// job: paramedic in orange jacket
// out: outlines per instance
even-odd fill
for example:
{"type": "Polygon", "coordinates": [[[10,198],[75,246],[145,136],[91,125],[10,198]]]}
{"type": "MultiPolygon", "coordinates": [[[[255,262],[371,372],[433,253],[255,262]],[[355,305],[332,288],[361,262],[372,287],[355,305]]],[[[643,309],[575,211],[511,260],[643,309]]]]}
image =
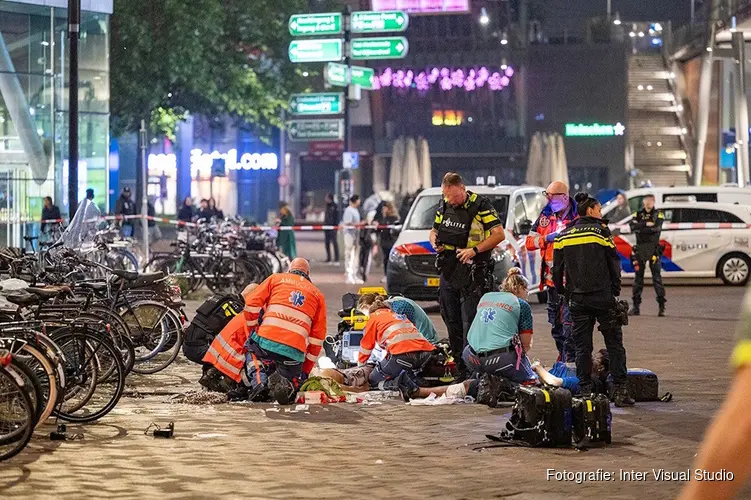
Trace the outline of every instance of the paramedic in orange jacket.
{"type": "Polygon", "coordinates": [[[404,315],[398,314],[391,310],[385,297],[379,297],[368,307],[359,308],[369,316],[360,345],[359,365],[367,363],[373,349],[378,345],[386,351],[386,357],[377,363],[369,378],[370,385],[382,389],[397,389],[406,393],[407,397],[416,397],[419,389],[415,381],[417,370],[421,369],[431,356],[435,348],[404,315]]]}
{"type": "Polygon", "coordinates": [[[551,332],[559,353],[559,359],[564,362],[574,362],[576,357],[574,342],[571,336],[572,322],[568,308],[559,298],[552,277],[554,246],[555,237],[571,222],[576,218],[576,204],[569,194],[569,188],[564,182],[556,181],[549,185],[545,193],[548,201],[526,238],[525,248],[532,253],[539,248],[542,258],[540,276],[540,289],[547,287],[548,299],[548,321],[552,326],[551,332]]]}
{"type": "Polygon", "coordinates": [[[309,281],[309,263],[303,258],[293,260],[287,273],[274,274],[258,286],[245,300],[246,305],[243,316],[247,329],[244,333],[237,331],[229,339],[221,334],[212,345],[220,352],[220,360],[214,363],[215,367],[235,380],[243,383],[240,390],[230,396],[236,398],[248,397],[254,400],[265,400],[267,390],[270,397],[282,404],[292,403],[301,378],[310,372],[320,354],[326,332],[326,307],[323,293],[309,281]],[[263,309],[263,321],[259,326],[259,316],[263,309]]]}

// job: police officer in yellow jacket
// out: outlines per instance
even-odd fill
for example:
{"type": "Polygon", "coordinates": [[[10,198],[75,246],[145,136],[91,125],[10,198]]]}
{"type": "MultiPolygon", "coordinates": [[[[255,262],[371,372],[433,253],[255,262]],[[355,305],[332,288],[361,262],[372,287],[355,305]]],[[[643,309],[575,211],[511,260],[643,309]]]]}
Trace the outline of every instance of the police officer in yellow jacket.
{"type": "Polygon", "coordinates": [[[635,280],[633,290],[633,306],[630,314],[636,316],[640,315],[640,305],[642,301],[642,295],[646,266],[649,265],[659,308],[658,316],[664,316],[666,299],[661,273],[662,267],[661,261],[662,253],[662,247],[660,243],[660,238],[664,216],[662,212],[655,208],[655,198],[653,194],[647,194],[643,199],[644,208],[635,213],[630,223],[631,230],[636,236],[636,245],[633,251],[632,261],[635,268],[635,280]]]}
{"type": "Polygon", "coordinates": [[[466,343],[467,333],[477,312],[477,306],[483,294],[490,291],[493,285],[493,262],[490,253],[505,237],[501,222],[489,199],[467,190],[460,175],[449,171],[444,177],[442,184],[443,201],[440,203],[430,235],[430,242],[439,254],[437,260],[441,273],[439,295],[441,315],[447,327],[451,351],[456,361],[460,378],[467,376],[467,371],[461,356],[466,343]]]}

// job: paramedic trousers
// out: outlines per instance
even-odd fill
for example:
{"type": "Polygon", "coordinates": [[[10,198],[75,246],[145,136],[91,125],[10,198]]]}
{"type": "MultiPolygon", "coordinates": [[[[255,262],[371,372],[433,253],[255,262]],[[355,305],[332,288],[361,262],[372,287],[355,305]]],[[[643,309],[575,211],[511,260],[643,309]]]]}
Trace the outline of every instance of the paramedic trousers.
{"type": "Polygon", "coordinates": [[[626,353],[623,343],[622,327],[613,323],[616,302],[611,294],[594,294],[573,294],[570,303],[570,310],[573,321],[573,335],[576,347],[576,370],[582,392],[592,389],[592,366],[593,334],[596,321],[599,325],[598,329],[602,334],[609,356],[610,371],[616,386],[627,384],[626,353]]]}
{"type": "Polygon", "coordinates": [[[379,361],[369,377],[371,387],[376,387],[381,390],[395,389],[392,384],[388,384],[389,381],[394,381],[404,370],[414,382],[418,371],[428,362],[433,352],[425,351],[412,352],[394,355],[388,354],[383,360],[379,361]]]}
{"type": "Polygon", "coordinates": [[[525,355],[520,359],[515,349],[505,352],[477,354],[469,344],[465,349],[463,355],[464,362],[470,371],[477,375],[472,378],[478,378],[485,373],[499,376],[516,383],[522,383],[529,380],[535,380],[537,377],[532,369],[528,359],[525,355]]]}
{"type": "Polygon", "coordinates": [[[655,259],[650,258],[644,259],[639,255],[638,264],[638,269],[635,273],[635,279],[633,289],[633,302],[635,306],[639,306],[642,301],[642,293],[644,286],[644,279],[646,267],[648,264],[651,272],[653,285],[658,303],[664,303],[665,299],[665,292],[661,274],[662,268],[661,259],[659,256],[655,259]]]}
{"type": "Polygon", "coordinates": [[[259,386],[267,387],[268,376],[275,371],[284,378],[292,382],[295,388],[299,388],[301,384],[302,368],[303,363],[275,353],[263,349],[250,338],[246,344],[248,348],[246,355],[246,368],[245,372],[250,388],[254,390],[259,386]]]}
{"type": "Polygon", "coordinates": [[[547,307],[548,317],[548,321],[551,326],[551,333],[559,353],[560,360],[564,362],[572,362],[576,356],[576,350],[574,341],[572,337],[572,326],[573,324],[568,306],[565,302],[561,303],[559,296],[555,287],[548,287],[548,303],[547,307]]]}
{"type": "Polygon", "coordinates": [[[442,319],[447,326],[450,348],[460,374],[466,374],[467,369],[462,356],[466,344],[467,334],[472,323],[477,313],[477,308],[483,293],[482,287],[477,287],[472,291],[454,288],[442,274],[440,281],[439,296],[439,302],[442,319]]]}

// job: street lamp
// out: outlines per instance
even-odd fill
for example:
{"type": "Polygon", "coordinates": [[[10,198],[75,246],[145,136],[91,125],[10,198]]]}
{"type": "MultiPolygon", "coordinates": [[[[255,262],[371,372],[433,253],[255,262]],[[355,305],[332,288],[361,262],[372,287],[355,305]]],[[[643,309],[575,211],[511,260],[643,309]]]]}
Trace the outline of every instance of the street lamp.
{"type": "Polygon", "coordinates": [[[613,24],[616,25],[621,25],[621,22],[619,12],[616,12],[615,19],[614,17],[613,24]]]}
{"type": "Polygon", "coordinates": [[[508,43],[508,39],[506,31],[504,30],[502,34],[501,42],[500,40],[501,45],[507,45],[508,43]]]}
{"type": "Polygon", "coordinates": [[[481,7],[481,14],[479,20],[480,24],[485,25],[489,23],[490,19],[488,15],[487,11],[485,7],[481,7]]]}

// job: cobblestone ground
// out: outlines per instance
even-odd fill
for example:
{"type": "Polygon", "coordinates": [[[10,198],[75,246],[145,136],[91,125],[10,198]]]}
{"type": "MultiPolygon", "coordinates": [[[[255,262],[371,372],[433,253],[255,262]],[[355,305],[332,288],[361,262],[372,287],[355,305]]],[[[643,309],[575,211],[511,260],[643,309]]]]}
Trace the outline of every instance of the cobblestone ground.
{"type": "MultiPolygon", "coordinates": [[[[113,412],[96,425],[68,426],[70,433],[83,433],[81,441],[52,442],[47,437],[52,425],[37,433],[29,447],[17,458],[0,464],[0,498],[44,499],[121,498],[394,498],[507,498],[556,499],[576,496],[580,498],[674,498],[682,484],[655,481],[651,470],[684,471],[689,468],[705,428],[724,396],[731,375],[726,365],[733,343],[733,329],[744,291],[720,286],[672,286],[668,288],[668,318],[656,318],[657,308],[647,291],[642,318],[634,318],[624,334],[630,367],[648,367],[660,375],[661,391],[670,391],[675,395],[672,403],[642,403],[631,409],[613,409],[613,444],[608,448],[585,451],[514,448],[494,448],[484,435],[499,432],[511,409],[471,405],[416,407],[393,400],[370,405],[346,404],[311,406],[306,410],[255,404],[169,404],[170,398],[196,389],[200,368],[182,359],[158,375],[128,377],[128,393],[113,412]],[[547,469],[615,472],[615,480],[580,484],[547,480],[547,469]],[[145,436],[143,431],[152,421],[164,426],[172,420],[176,426],[174,439],[163,440],[145,436]],[[648,471],[646,481],[619,481],[619,470],[648,471]]],[[[340,295],[346,290],[338,269],[316,266],[314,278],[328,297],[329,326],[334,328],[340,295]]],[[[534,305],[536,337],[533,355],[551,363],[555,356],[543,306],[534,305]]],[[[442,335],[446,333],[435,306],[430,311],[442,335]]],[[[743,498],[751,497],[749,488],[743,498]]]]}

